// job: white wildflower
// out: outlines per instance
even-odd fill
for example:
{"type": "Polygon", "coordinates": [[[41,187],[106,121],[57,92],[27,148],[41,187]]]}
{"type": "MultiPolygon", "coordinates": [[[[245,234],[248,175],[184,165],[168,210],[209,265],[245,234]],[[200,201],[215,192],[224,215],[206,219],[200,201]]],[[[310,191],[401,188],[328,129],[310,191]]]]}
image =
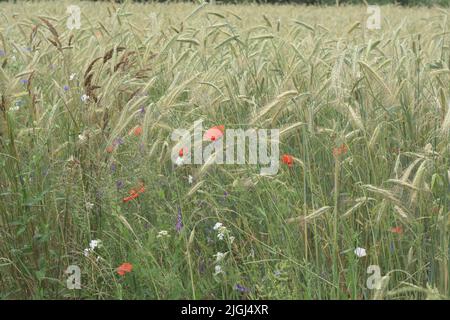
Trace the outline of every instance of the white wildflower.
{"type": "Polygon", "coordinates": [[[89,211],[90,210],[94,207],[94,204],[90,202],[86,202],[86,207],[89,211]]]}
{"type": "Polygon", "coordinates": [[[357,256],[361,258],[362,257],[366,256],[366,249],[358,247],[354,250],[354,252],[357,256]]]}
{"type": "Polygon", "coordinates": [[[76,75],[76,73],[72,73],[71,75],[70,73],[69,80],[71,81],[75,79],[76,75]]]}
{"type": "Polygon", "coordinates": [[[78,137],[80,141],[81,142],[85,142],[87,139],[86,135],[82,134],[81,134],[79,135],[78,136],[78,137]]]}
{"type": "Polygon", "coordinates": [[[217,263],[223,260],[227,253],[218,252],[213,256],[216,257],[216,263],[217,263]]]}
{"type": "Polygon", "coordinates": [[[89,245],[91,250],[93,251],[94,249],[98,247],[99,249],[101,245],[101,240],[91,240],[89,245]]]}
{"type": "Polygon", "coordinates": [[[165,237],[169,237],[170,236],[166,230],[162,230],[158,232],[157,238],[165,237]]]}
{"type": "Polygon", "coordinates": [[[214,225],[213,229],[217,231],[218,232],[217,236],[219,240],[224,240],[225,236],[225,234],[227,231],[227,229],[222,223],[218,222],[214,225]]]}
{"type": "Polygon", "coordinates": [[[85,94],[84,93],[81,97],[81,101],[85,103],[86,103],[89,98],[89,96],[85,94]]]}
{"type": "Polygon", "coordinates": [[[219,222],[218,222],[214,225],[213,229],[216,230],[217,230],[223,226],[223,224],[219,222]]]}
{"type": "Polygon", "coordinates": [[[188,183],[191,184],[193,183],[193,178],[190,174],[188,177],[188,183]]]}
{"type": "Polygon", "coordinates": [[[218,275],[222,273],[223,273],[222,267],[220,265],[216,265],[215,267],[215,271],[214,275],[218,275]]]}

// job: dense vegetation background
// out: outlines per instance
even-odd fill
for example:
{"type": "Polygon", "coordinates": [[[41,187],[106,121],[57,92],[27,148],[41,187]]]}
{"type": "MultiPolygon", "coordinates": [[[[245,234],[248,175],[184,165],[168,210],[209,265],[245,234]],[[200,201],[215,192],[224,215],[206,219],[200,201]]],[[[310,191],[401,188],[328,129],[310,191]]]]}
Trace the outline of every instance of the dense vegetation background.
{"type": "MultiPolygon", "coordinates": [[[[450,0],[370,0],[366,1],[362,0],[216,0],[216,3],[269,3],[273,4],[278,3],[293,3],[313,5],[336,5],[337,1],[340,4],[363,4],[366,2],[371,5],[376,4],[396,4],[408,6],[417,5],[425,5],[429,6],[436,5],[448,6],[450,4],[450,0]]],[[[133,0],[136,2],[152,2],[147,0],[133,0]]],[[[152,1],[155,2],[169,2],[164,0],[160,0],[158,1],[152,1]]]]}
{"type": "MultiPolygon", "coordinates": [[[[278,3],[294,3],[312,5],[336,5],[337,1],[340,4],[363,4],[366,2],[371,5],[376,4],[395,4],[407,6],[420,5],[432,6],[433,5],[447,6],[450,4],[450,0],[370,0],[366,1],[362,0],[216,0],[216,3],[269,3],[273,4],[278,3]]],[[[183,2],[183,1],[151,0],[131,0],[134,2],[183,2]]],[[[126,0],[116,0],[113,2],[123,2],[126,0]]],[[[15,0],[8,0],[11,2],[18,2],[15,0]]],[[[190,1],[190,2],[197,2],[202,0],[198,0],[196,1],[190,1]]],[[[0,2],[5,1],[9,1],[7,0],[0,0],[0,2]]],[[[96,0],[85,0],[88,1],[98,1],[96,0]]],[[[108,1],[106,0],[98,0],[101,1],[108,1]]],[[[185,2],[189,2],[189,1],[184,1],[185,2]]]]}
{"type": "Polygon", "coordinates": [[[0,299],[426,299],[450,298],[450,87],[450,11],[439,8],[383,6],[381,29],[368,29],[366,6],[208,5],[203,3],[149,4],[62,0],[0,4],[0,266],[0,299]],[[258,165],[216,165],[208,161],[201,165],[174,165],[170,155],[176,143],[170,138],[176,128],[191,128],[198,119],[204,120],[203,128],[280,128],[280,167],[277,176],[261,176],[258,165]],[[67,12],[68,5],[80,6],[80,24],[78,30],[67,12]],[[70,279],[78,266],[81,284],[76,291],[70,279]]]}
{"type": "MultiPolygon", "coordinates": [[[[292,3],[318,5],[336,5],[337,1],[335,0],[216,0],[217,3],[248,3],[252,2],[263,3],[292,3]]],[[[450,2],[449,0],[370,0],[366,2],[369,4],[389,4],[412,5],[448,5],[450,2]]],[[[365,2],[362,0],[337,0],[341,4],[361,4],[365,2]]],[[[133,0],[139,2],[150,2],[147,0],[133,0]]],[[[161,0],[158,2],[166,2],[168,1],[161,0]]]]}

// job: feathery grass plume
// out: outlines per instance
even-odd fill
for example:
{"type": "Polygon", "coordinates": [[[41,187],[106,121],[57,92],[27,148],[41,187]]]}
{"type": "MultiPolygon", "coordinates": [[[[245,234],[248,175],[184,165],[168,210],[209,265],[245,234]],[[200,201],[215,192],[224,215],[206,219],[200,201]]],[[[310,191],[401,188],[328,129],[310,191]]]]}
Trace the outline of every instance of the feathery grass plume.
{"type": "Polygon", "coordinates": [[[256,115],[250,122],[250,124],[254,124],[255,123],[271,111],[274,112],[276,108],[280,108],[280,106],[284,104],[286,100],[287,100],[298,94],[298,92],[294,90],[290,90],[290,91],[283,92],[283,93],[277,96],[274,100],[267,104],[263,107],[261,109],[256,115]]]}
{"type": "Polygon", "coordinates": [[[448,138],[450,135],[450,103],[447,107],[447,111],[445,112],[445,116],[441,126],[441,135],[442,135],[444,139],[448,139],[448,138]]]}
{"type": "Polygon", "coordinates": [[[426,175],[428,172],[429,162],[428,160],[424,160],[418,169],[412,182],[412,185],[414,190],[411,195],[410,201],[411,205],[416,204],[419,191],[424,190],[424,183],[426,175]]]}
{"type": "Polygon", "coordinates": [[[333,208],[329,206],[326,206],[316,210],[310,214],[305,216],[301,216],[293,218],[290,218],[285,221],[288,223],[292,223],[297,222],[303,225],[306,223],[309,223],[310,221],[315,219],[319,217],[323,214],[333,208]]]}
{"type": "Polygon", "coordinates": [[[392,96],[392,95],[391,91],[387,85],[382,79],[368,64],[363,61],[358,61],[358,62],[361,67],[363,71],[368,77],[372,79],[382,87],[388,94],[388,96],[392,96]]]}

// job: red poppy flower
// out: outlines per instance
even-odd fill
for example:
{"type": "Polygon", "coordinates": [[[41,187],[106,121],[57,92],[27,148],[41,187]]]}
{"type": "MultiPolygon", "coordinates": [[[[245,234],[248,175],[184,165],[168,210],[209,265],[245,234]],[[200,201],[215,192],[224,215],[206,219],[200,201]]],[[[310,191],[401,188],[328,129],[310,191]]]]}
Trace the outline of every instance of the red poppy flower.
{"type": "Polygon", "coordinates": [[[389,230],[393,233],[402,234],[403,234],[403,230],[401,226],[396,226],[398,227],[394,227],[389,230]]]}
{"type": "Polygon", "coordinates": [[[125,203],[130,201],[138,197],[139,195],[140,194],[135,191],[136,190],[131,190],[130,193],[131,195],[127,197],[123,198],[123,202],[125,203]]]}
{"type": "Polygon", "coordinates": [[[132,264],[130,263],[126,262],[122,264],[117,268],[117,272],[120,276],[124,276],[127,273],[131,272],[133,268],[132,264]]]}
{"type": "Polygon", "coordinates": [[[294,161],[292,156],[288,154],[284,154],[282,157],[282,162],[290,167],[292,167],[294,161]]]}
{"type": "Polygon", "coordinates": [[[337,157],[346,153],[347,153],[348,149],[346,145],[344,144],[342,144],[342,145],[336,148],[333,148],[333,156],[336,157],[337,157]]]}
{"type": "Polygon", "coordinates": [[[136,192],[139,194],[145,192],[145,188],[144,185],[141,185],[138,191],[136,192]]]}
{"type": "Polygon", "coordinates": [[[206,131],[203,137],[203,140],[207,140],[214,141],[218,139],[223,136],[225,128],[224,125],[219,125],[211,128],[206,131]]]}
{"type": "Polygon", "coordinates": [[[138,197],[141,193],[145,192],[145,187],[141,181],[139,189],[136,192],[136,189],[131,189],[129,193],[130,195],[130,196],[123,198],[123,202],[125,203],[130,201],[138,197]]]}
{"type": "Polygon", "coordinates": [[[133,133],[136,137],[137,136],[141,135],[141,134],[143,130],[141,126],[136,126],[138,127],[134,128],[133,133]]]}

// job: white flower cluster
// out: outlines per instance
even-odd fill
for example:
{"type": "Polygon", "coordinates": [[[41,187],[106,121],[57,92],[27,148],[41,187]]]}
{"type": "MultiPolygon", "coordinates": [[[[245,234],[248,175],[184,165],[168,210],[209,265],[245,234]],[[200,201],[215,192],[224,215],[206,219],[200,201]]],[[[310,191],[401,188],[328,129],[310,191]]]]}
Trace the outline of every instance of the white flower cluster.
{"type": "Polygon", "coordinates": [[[227,229],[222,223],[218,222],[214,225],[213,229],[216,231],[217,231],[217,236],[219,240],[223,240],[227,231],[227,229]]]}
{"type": "Polygon", "coordinates": [[[170,237],[170,234],[169,236],[168,231],[164,230],[162,230],[158,232],[157,238],[170,237]]]}
{"type": "Polygon", "coordinates": [[[216,257],[216,263],[220,263],[224,258],[227,254],[227,253],[218,252],[213,256],[216,257]]]}
{"type": "MultiPolygon", "coordinates": [[[[217,231],[217,238],[220,240],[224,240],[226,235],[229,235],[229,231],[222,223],[218,222],[214,225],[213,229],[216,231],[217,231]]],[[[228,238],[232,244],[235,239],[235,237],[233,236],[228,236],[228,238]]]]}
{"type": "Polygon", "coordinates": [[[90,254],[90,253],[95,252],[93,251],[97,248],[100,248],[102,244],[102,241],[97,239],[98,240],[91,240],[89,244],[89,248],[84,249],[84,254],[87,258],[90,254]]]}
{"type": "Polygon", "coordinates": [[[81,101],[85,103],[89,100],[90,97],[88,95],[84,94],[81,96],[81,101]]]}
{"type": "Polygon", "coordinates": [[[214,256],[216,259],[216,263],[214,275],[216,276],[223,273],[223,270],[221,264],[220,266],[220,262],[224,259],[227,254],[228,253],[217,252],[214,256]]]}
{"type": "Polygon", "coordinates": [[[218,275],[222,273],[223,273],[222,267],[220,265],[216,265],[215,267],[215,271],[214,275],[218,275]]]}

